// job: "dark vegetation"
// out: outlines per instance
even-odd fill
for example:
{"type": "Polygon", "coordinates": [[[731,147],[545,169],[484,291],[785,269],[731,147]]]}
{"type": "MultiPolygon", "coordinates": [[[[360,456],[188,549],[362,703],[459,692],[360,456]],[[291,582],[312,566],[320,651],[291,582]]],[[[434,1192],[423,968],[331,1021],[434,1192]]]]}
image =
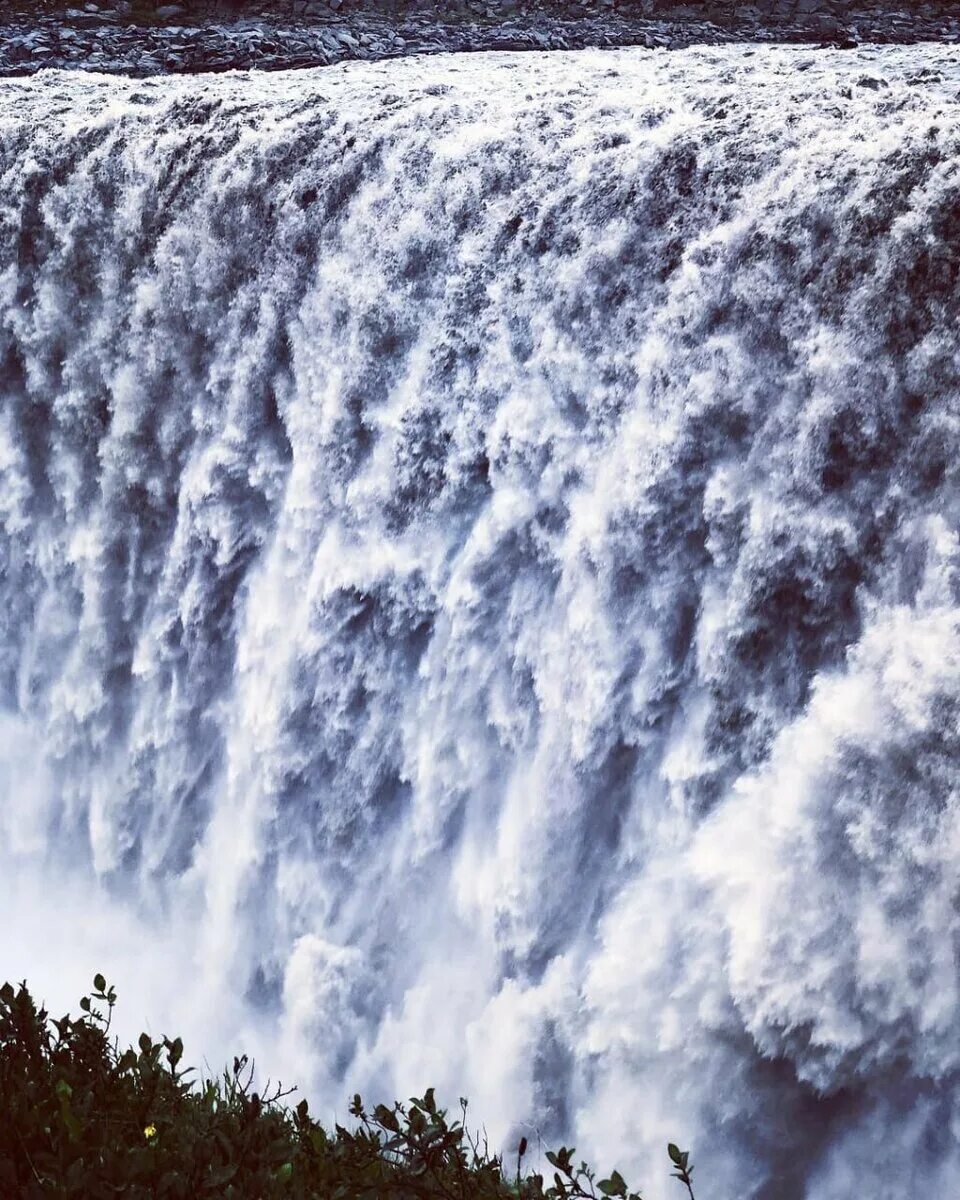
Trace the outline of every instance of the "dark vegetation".
{"type": "MultiPolygon", "coordinates": [[[[294,1089],[252,1090],[253,1069],[242,1056],[220,1078],[192,1080],[193,1071],[182,1069],[182,1039],[139,1037],[138,1047],[121,1050],[109,1033],[116,993],[99,974],[91,994],[80,999],[81,1015],[52,1020],[23,984],[0,987],[0,1196],[7,1200],[54,1196],[80,1200],[233,1198],[237,1200],[498,1200],[641,1200],[616,1171],[601,1180],[567,1148],[547,1153],[552,1179],[526,1167],[527,1138],[520,1141],[515,1161],[506,1162],[466,1128],[466,1101],[462,1100],[454,1118],[436,1104],[433,1089],[407,1103],[367,1110],[358,1094],[349,1108],[355,1125],[326,1131],[310,1117],[306,1099],[291,1107],[285,1102],[294,1089]]],[[[671,1144],[667,1153],[688,1200],[693,1198],[687,1154],[671,1144]]]]}

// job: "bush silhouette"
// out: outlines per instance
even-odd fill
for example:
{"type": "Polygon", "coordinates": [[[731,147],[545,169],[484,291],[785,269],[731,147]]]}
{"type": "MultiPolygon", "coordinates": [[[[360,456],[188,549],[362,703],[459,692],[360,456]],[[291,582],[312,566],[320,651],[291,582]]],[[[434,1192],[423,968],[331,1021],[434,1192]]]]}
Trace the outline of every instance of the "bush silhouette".
{"type": "MultiPolygon", "coordinates": [[[[291,1107],[286,1102],[293,1089],[252,1090],[253,1067],[241,1056],[219,1078],[192,1080],[193,1071],[182,1069],[183,1044],[179,1038],[156,1041],[141,1033],[137,1048],[120,1049],[108,1034],[117,993],[97,974],[92,992],[80,1000],[81,1015],[53,1019],[36,1003],[25,983],[0,987],[0,1196],[26,1200],[52,1196],[82,1200],[194,1200],[198,1197],[222,1197],[234,1200],[593,1200],[641,1200],[616,1171],[599,1181],[585,1163],[574,1164],[572,1148],[547,1153],[553,1180],[524,1167],[528,1141],[521,1139],[514,1171],[466,1128],[467,1101],[463,1099],[454,1118],[437,1105],[432,1088],[405,1104],[378,1105],[368,1112],[358,1094],[349,1108],[356,1127],[336,1126],[330,1134],[310,1117],[306,1099],[291,1107]]],[[[693,1198],[687,1154],[671,1144],[668,1151],[676,1176],[693,1198]]]]}

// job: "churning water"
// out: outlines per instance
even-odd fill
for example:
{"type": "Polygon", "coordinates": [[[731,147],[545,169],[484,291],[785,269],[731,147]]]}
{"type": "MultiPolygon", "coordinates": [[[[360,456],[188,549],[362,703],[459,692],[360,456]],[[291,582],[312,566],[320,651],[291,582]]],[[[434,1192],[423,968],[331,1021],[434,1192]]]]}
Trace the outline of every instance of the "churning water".
{"type": "Polygon", "coordinates": [[[465,1092],[495,1140],[533,1125],[626,1172],[651,1198],[668,1194],[666,1138],[692,1143],[704,1200],[946,1196],[960,1191],[960,69],[953,51],[930,46],[853,52],[774,49],[456,56],[275,75],[138,81],[54,73],[0,84],[0,975],[27,976],[65,1009],[96,969],[112,975],[135,1025],[148,1013],[212,1060],[252,1046],[264,1067],[304,1082],[321,1117],[369,1084],[382,1099],[433,1083],[449,1099],[465,1092]]]}

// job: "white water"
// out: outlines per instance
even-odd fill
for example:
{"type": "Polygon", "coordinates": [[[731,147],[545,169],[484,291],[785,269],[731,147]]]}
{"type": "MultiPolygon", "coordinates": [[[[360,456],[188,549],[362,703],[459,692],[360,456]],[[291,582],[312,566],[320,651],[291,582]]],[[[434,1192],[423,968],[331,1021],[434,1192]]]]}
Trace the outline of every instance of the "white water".
{"type": "Polygon", "coordinates": [[[385,1099],[433,1084],[452,1101],[466,1093],[494,1140],[516,1136],[523,1120],[621,1170],[652,1199],[673,1194],[663,1149],[668,1136],[693,1147],[701,1200],[948,1196],[960,1189],[960,920],[960,327],[960,68],[946,48],[847,52],[753,49],[446,57],[277,75],[131,81],[55,74],[0,82],[0,975],[30,978],[62,1012],[98,969],[115,978],[131,1030],[147,1015],[212,1061],[252,1048],[266,1070],[299,1080],[324,1116],[358,1087],[385,1099]]]}

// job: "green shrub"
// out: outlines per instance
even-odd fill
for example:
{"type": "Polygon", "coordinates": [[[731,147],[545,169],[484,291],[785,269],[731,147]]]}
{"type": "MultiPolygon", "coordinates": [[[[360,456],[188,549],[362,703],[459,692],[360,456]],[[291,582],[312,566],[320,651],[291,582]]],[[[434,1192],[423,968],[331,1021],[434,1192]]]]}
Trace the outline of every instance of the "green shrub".
{"type": "MultiPolygon", "coordinates": [[[[253,1069],[242,1056],[219,1079],[192,1080],[181,1066],[183,1047],[180,1038],[155,1041],[141,1033],[137,1048],[120,1049],[109,1033],[116,992],[97,974],[92,993],[80,1000],[81,1015],[52,1020],[23,984],[0,987],[0,1197],[155,1200],[193,1200],[202,1196],[241,1200],[600,1200],[606,1197],[641,1200],[615,1171],[599,1182],[585,1164],[574,1164],[572,1148],[547,1153],[553,1181],[523,1167],[528,1143],[521,1140],[514,1171],[467,1130],[465,1099],[454,1118],[437,1105],[432,1087],[420,1098],[367,1111],[358,1094],[349,1108],[356,1126],[327,1132],[310,1117],[306,1099],[290,1108],[280,1085],[262,1095],[252,1090],[253,1069]]],[[[687,1154],[671,1144],[668,1151],[677,1177],[693,1198],[687,1154]]]]}

